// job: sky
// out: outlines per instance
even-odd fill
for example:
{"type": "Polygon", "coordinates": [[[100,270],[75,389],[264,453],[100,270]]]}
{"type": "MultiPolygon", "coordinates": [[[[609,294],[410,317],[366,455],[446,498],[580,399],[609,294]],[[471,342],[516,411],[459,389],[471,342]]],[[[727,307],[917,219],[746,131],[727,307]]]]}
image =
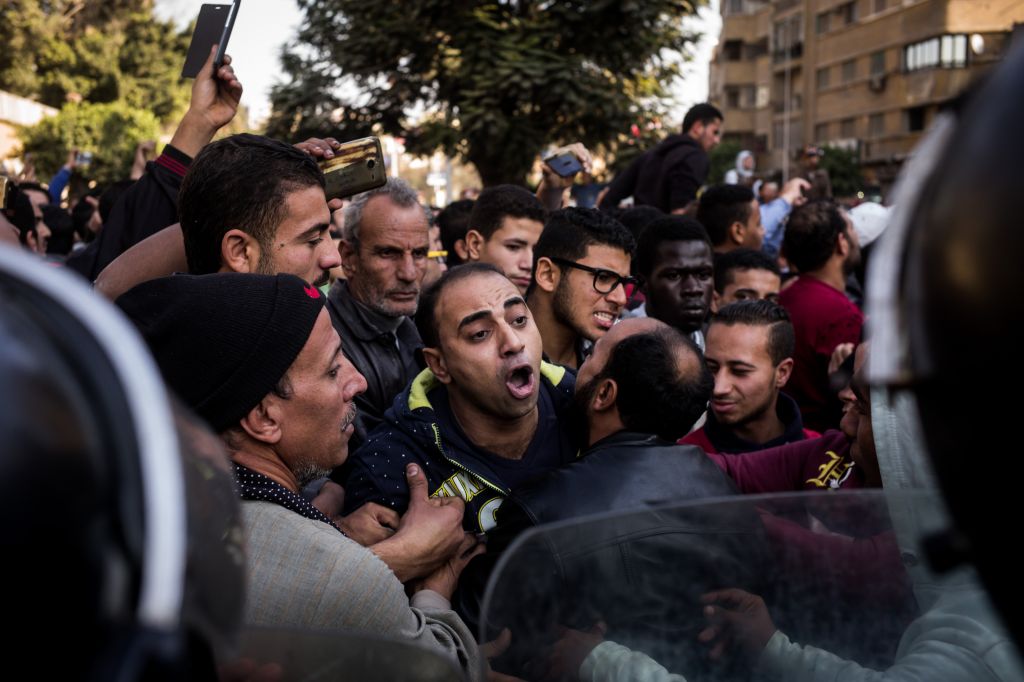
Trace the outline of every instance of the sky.
{"type": "MultiPolygon", "coordinates": [[[[256,127],[269,113],[269,95],[271,86],[280,79],[278,56],[281,46],[293,37],[302,18],[294,0],[242,0],[228,49],[234,61],[235,71],[244,87],[243,102],[250,111],[250,125],[256,127]]],[[[706,99],[708,88],[708,63],[721,26],[721,19],[718,12],[719,0],[711,0],[709,8],[704,9],[693,25],[705,35],[697,46],[694,61],[685,66],[686,78],[673,89],[677,103],[669,117],[680,123],[688,107],[706,99]]],[[[156,0],[156,14],[163,19],[173,19],[180,25],[187,25],[198,13],[203,0],[156,0]]]]}

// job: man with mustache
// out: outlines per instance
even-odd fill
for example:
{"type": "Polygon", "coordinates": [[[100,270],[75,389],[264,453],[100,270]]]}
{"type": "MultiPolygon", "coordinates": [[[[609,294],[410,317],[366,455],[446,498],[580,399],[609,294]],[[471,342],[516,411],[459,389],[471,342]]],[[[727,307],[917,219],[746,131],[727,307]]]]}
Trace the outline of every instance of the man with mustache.
{"type": "Polygon", "coordinates": [[[347,630],[412,642],[450,657],[472,679],[478,678],[479,652],[468,629],[450,608],[450,598],[463,567],[479,550],[476,539],[461,532],[462,500],[429,498],[421,467],[403,467],[400,474],[411,490],[409,508],[392,537],[367,548],[345,535],[336,521],[300,497],[303,485],[346,461],[356,410],[353,401],[367,385],[343,353],[345,343],[332,326],[320,290],[293,276],[220,273],[204,276],[178,275],[148,281],[132,289],[116,301],[144,336],[169,387],[220,436],[231,459],[241,502],[242,526],[245,534],[247,599],[244,624],[251,627],[347,630]],[[395,554],[407,554],[411,546],[427,547],[434,560],[413,572],[391,560],[395,554]]]}
{"type": "Polygon", "coordinates": [[[367,380],[367,390],[355,399],[359,411],[352,446],[354,451],[364,442],[367,434],[380,423],[386,410],[420,370],[414,354],[422,344],[411,317],[416,313],[430,249],[429,222],[426,208],[420,204],[415,191],[402,179],[390,178],[385,186],[355,196],[344,210],[343,239],[339,248],[347,279],[335,282],[328,295],[328,306],[334,326],[345,341],[345,355],[367,380]]]}

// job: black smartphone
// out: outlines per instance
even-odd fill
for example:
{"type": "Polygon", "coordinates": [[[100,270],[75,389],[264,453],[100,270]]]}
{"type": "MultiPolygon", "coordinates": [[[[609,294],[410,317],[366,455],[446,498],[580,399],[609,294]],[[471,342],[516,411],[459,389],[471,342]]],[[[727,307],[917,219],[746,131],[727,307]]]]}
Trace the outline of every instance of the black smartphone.
{"type": "Polygon", "coordinates": [[[195,27],[181,75],[185,78],[195,78],[205,63],[212,46],[217,43],[218,48],[214,64],[215,71],[222,63],[238,9],[240,0],[235,0],[230,4],[206,4],[202,5],[195,27]]]}
{"type": "Polygon", "coordinates": [[[378,137],[368,137],[342,143],[336,151],[333,159],[319,161],[319,165],[325,177],[326,185],[325,192],[327,200],[349,197],[384,185],[387,181],[386,169],[381,145],[378,137]]]}
{"type": "Polygon", "coordinates": [[[544,163],[548,165],[555,173],[562,177],[569,177],[583,170],[582,166],[576,155],[570,152],[565,152],[553,155],[543,159],[544,163]]]}

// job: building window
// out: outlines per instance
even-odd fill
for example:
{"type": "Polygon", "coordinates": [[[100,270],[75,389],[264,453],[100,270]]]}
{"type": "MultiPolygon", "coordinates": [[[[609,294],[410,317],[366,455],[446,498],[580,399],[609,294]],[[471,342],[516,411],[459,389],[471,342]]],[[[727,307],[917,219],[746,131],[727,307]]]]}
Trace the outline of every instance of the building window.
{"type": "Polygon", "coordinates": [[[724,91],[725,97],[725,105],[727,108],[734,109],[739,107],[739,91],[737,87],[733,86],[727,86],[724,91]]]}
{"type": "Polygon", "coordinates": [[[797,14],[775,24],[773,30],[773,60],[777,62],[798,58],[802,56],[803,29],[802,20],[803,14],[797,14]]]}
{"type": "Polygon", "coordinates": [[[814,130],[815,142],[822,143],[828,141],[829,135],[829,123],[822,123],[816,125],[814,130]]]}
{"type": "Polygon", "coordinates": [[[829,67],[825,67],[817,70],[816,75],[816,84],[817,90],[822,90],[829,87],[829,67]]]}
{"type": "Polygon", "coordinates": [[[887,7],[887,0],[874,0],[873,4],[874,12],[877,13],[884,11],[887,7]]]}
{"type": "Polygon", "coordinates": [[[723,56],[726,61],[733,62],[742,60],[743,44],[741,40],[729,40],[724,43],[723,48],[723,56]]]}
{"type": "Polygon", "coordinates": [[[871,75],[880,75],[885,73],[886,66],[885,51],[879,51],[872,54],[870,63],[871,75]]]}
{"type": "Polygon", "coordinates": [[[840,18],[844,26],[852,24],[857,22],[858,18],[857,1],[852,1],[843,4],[837,7],[837,14],[840,18]]]}
{"type": "Polygon", "coordinates": [[[947,35],[932,38],[909,45],[904,48],[904,67],[907,72],[933,67],[952,68],[964,68],[967,64],[967,35],[947,35]]]}
{"type": "Polygon", "coordinates": [[[906,119],[906,127],[909,132],[917,132],[925,130],[926,111],[926,107],[921,106],[905,109],[906,119]]]}
{"type": "Polygon", "coordinates": [[[852,118],[844,119],[840,122],[840,137],[845,138],[851,138],[856,137],[856,119],[852,118]]]}
{"type": "Polygon", "coordinates": [[[829,28],[829,12],[824,12],[817,15],[815,19],[815,26],[816,34],[820,35],[828,32],[829,28]]]}
{"type": "Polygon", "coordinates": [[[841,66],[842,80],[845,83],[852,81],[856,78],[856,60],[852,59],[843,62],[841,66]]]}
{"type": "Polygon", "coordinates": [[[755,108],[757,95],[756,88],[754,85],[742,85],[739,90],[739,95],[740,107],[746,109],[755,108]]]}
{"type": "Polygon", "coordinates": [[[729,0],[726,4],[726,14],[739,14],[743,13],[745,9],[744,4],[744,0],[729,0]]]}
{"type": "Polygon", "coordinates": [[[941,37],[940,63],[943,67],[950,68],[962,68],[966,66],[967,62],[967,35],[947,35],[941,37]]]}
{"type": "Polygon", "coordinates": [[[884,114],[879,113],[870,115],[868,124],[870,137],[879,137],[885,134],[885,119],[884,114]]]}

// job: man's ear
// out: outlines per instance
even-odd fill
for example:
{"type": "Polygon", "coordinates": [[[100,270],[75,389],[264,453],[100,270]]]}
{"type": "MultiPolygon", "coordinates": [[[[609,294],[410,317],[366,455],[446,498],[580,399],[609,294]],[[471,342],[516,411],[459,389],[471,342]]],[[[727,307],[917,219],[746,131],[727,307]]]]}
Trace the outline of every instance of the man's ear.
{"type": "Polygon", "coordinates": [[[469,256],[467,248],[465,239],[459,239],[454,242],[453,246],[456,253],[460,259],[464,262],[469,261],[469,256]]]}
{"type": "Polygon", "coordinates": [[[836,247],[836,253],[844,258],[847,256],[850,250],[850,242],[848,237],[844,231],[837,236],[836,247]]]}
{"type": "Polygon", "coordinates": [[[259,246],[254,237],[238,229],[231,229],[223,235],[221,245],[221,259],[222,265],[232,272],[248,273],[255,272],[260,256],[259,246]]]}
{"type": "Polygon", "coordinates": [[[282,436],[282,423],[279,405],[281,398],[271,393],[266,396],[241,419],[240,426],[247,435],[257,441],[269,444],[273,444],[279,442],[282,436]]]}
{"type": "Polygon", "coordinates": [[[617,383],[612,379],[604,379],[601,382],[592,399],[591,408],[596,412],[603,412],[616,408],[617,398],[617,383]]]}
{"type": "Polygon", "coordinates": [[[465,245],[468,261],[476,261],[480,260],[483,247],[486,242],[486,240],[480,232],[474,229],[467,230],[465,238],[465,245]]]}
{"type": "Polygon", "coordinates": [[[359,260],[358,249],[356,245],[343,238],[339,243],[338,248],[339,254],[346,277],[351,278],[358,274],[359,267],[359,260]]]}
{"type": "Polygon", "coordinates": [[[450,384],[452,380],[448,372],[446,363],[442,352],[437,348],[429,348],[423,347],[422,354],[427,366],[439,381],[444,384],[450,384]]]}
{"type": "Polygon", "coordinates": [[[746,225],[743,223],[735,220],[729,227],[727,231],[727,238],[735,244],[740,246],[744,243],[746,231],[746,225]]]}
{"type": "Polygon", "coordinates": [[[775,368],[775,387],[778,389],[782,389],[788,381],[791,375],[794,364],[794,360],[791,358],[786,358],[775,368]]]}
{"type": "Polygon", "coordinates": [[[537,287],[548,293],[554,292],[558,285],[561,277],[561,270],[547,257],[541,257],[537,261],[534,273],[534,277],[537,287]]]}

